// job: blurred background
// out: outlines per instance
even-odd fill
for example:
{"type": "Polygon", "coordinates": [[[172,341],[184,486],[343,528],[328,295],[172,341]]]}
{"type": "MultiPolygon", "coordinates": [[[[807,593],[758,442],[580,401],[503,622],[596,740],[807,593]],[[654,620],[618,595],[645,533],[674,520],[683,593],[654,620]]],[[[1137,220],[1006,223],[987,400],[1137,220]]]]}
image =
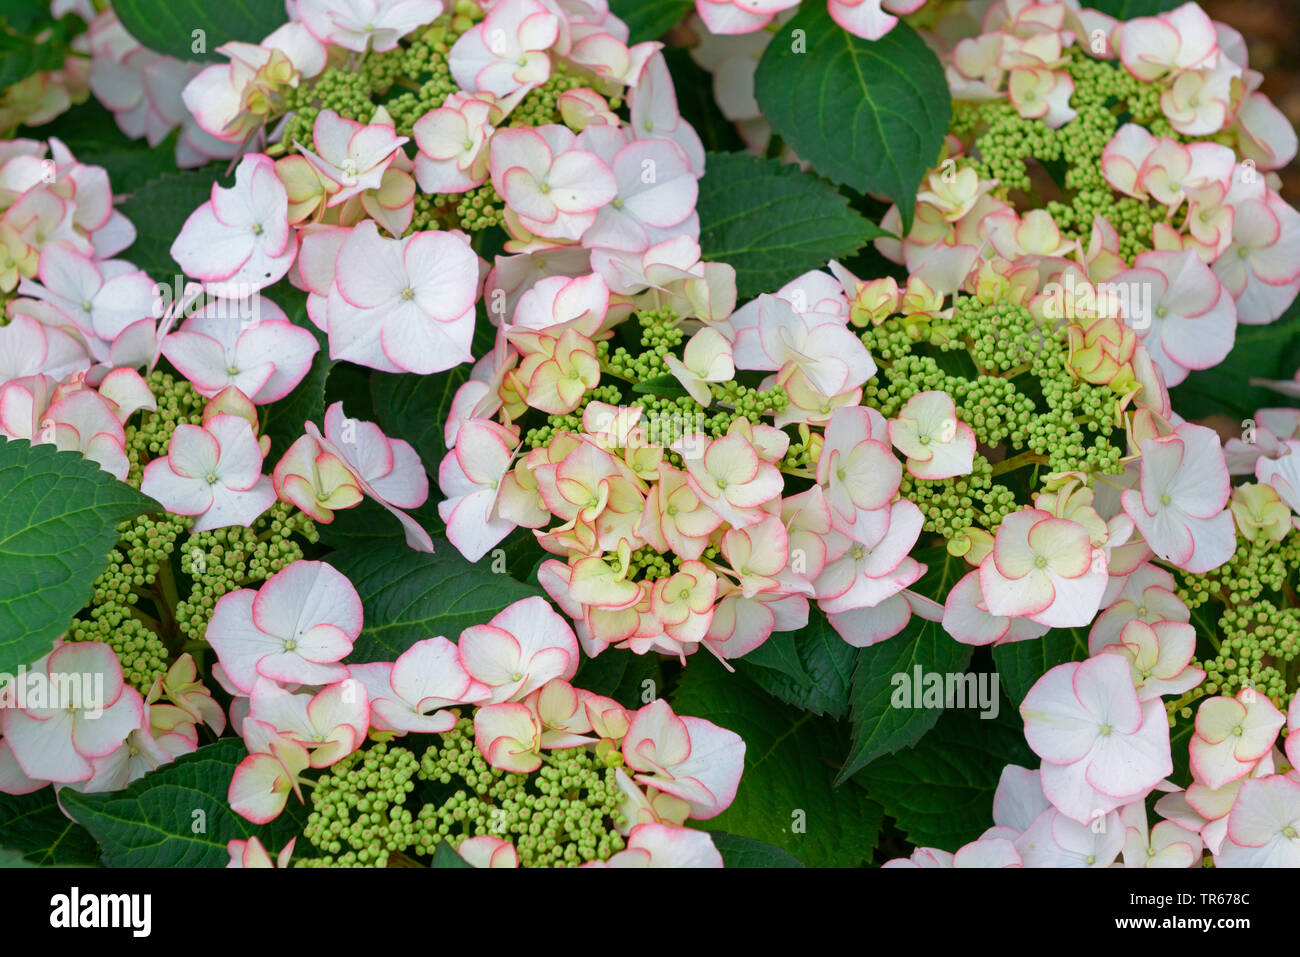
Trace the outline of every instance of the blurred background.
{"type": "MultiPolygon", "coordinates": [[[[1251,69],[1261,72],[1265,76],[1261,89],[1288,118],[1293,126],[1300,127],[1300,0],[1203,0],[1202,5],[1210,16],[1233,27],[1242,33],[1248,45],[1251,69]]],[[[1300,198],[1300,162],[1294,161],[1280,172],[1283,182],[1281,194],[1294,205],[1300,198]]]]}

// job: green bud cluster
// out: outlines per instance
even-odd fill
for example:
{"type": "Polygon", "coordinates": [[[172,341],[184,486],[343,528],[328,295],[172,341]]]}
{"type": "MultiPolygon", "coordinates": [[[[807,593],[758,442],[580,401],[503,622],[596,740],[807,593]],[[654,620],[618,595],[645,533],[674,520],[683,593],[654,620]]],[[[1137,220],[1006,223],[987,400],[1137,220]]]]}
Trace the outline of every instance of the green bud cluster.
{"type": "Polygon", "coordinates": [[[630,568],[628,578],[633,579],[639,578],[649,580],[672,576],[680,567],[682,560],[676,553],[662,554],[648,544],[631,553],[629,563],[630,568]]]}
{"type": "Polygon", "coordinates": [[[1282,592],[1289,575],[1300,566],[1300,537],[1291,531],[1281,542],[1273,542],[1264,535],[1253,541],[1239,539],[1236,551],[1224,565],[1203,574],[1182,576],[1178,593],[1190,608],[1196,609],[1212,599],[1229,606],[1247,605],[1268,593],[1282,592]]]}
{"type": "Polygon", "coordinates": [[[715,402],[731,408],[732,412],[720,412],[710,418],[706,424],[706,431],[715,438],[725,434],[734,420],[739,417],[747,418],[754,424],[760,423],[771,414],[783,411],[788,403],[788,396],[784,388],[778,385],[766,391],[746,386],[732,380],[727,382],[711,384],[711,391],[715,402]]]}
{"type": "Polygon", "coordinates": [[[440,107],[457,88],[447,64],[447,56],[455,40],[473,23],[443,14],[427,27],[392,50],[380,53],[370,52],[361,58],[352,57],[323,71],[318,77],[286,92],[283,107],[291,113],[282,141],[291,149],[298,143],[311,147],[313,126],[318,113],[327,109],[355,122],[368,123],[381,104],[390,113],[398,135],[412,136],[414,123],[430,110],[440,107]]]}
{"type": "Polygon", "coordinates": [[[560,432],[583,432],[582,418],[588,404],[597,401],[617,406],[623,402],[622,394],[618,388],[611,384],[602,384],[584,394],[576,409],[568,414],[549,414],[545,425],[527,429],[524,433],[524,443],[529,449],[547,446],[554,435],[560,432]]]}
{"type": "Polygon", "coordinates": [[[623,800],[614,768],[584,748],[547,752],[543,766],[531,774],[514,774],[492,769],[475,746],[472,720],[462,717],[453,730],[437,736],[418,759],[412,750],[380,743],[354,753],[326,771],[311,793],[312,809],[303,834],[324,856],[298,860],[302,867],[358,866],[383,867],[406,861],[428,859],[442,842],[455,850],[468,837],[492,835],[512,843],[524,867],[576,866],[590,860],[605,860],[626,845],[616,828],[625,822],[619,810],[623,800]]]}
{"type": "Polygon", "coordinates": [[[94,583],[91,602],[71,624],[64,638],[69,641],[93,641],[108,644],[119,657],[125,681],[145,694],[157,678],[166,672],[170,658],[168,649],[156,629],[162,625],[138,605],[142,595],[157,604],[162,600],[155,589],[160,573],[170,576],[170,563],[176,540],[193,522],[192,518],[164,513],[157,516],[142,516],[119,525],[121,536],[118,544],[109,554],[109,565],[94,583]]]}
{"type": "Polygon", "coordinates": [[[1104,216],[1119,233],[1121,254],[1130,265],[1137,255],[1152,248],[1152,227],[1166,218],[1167,210],[1162,204],[1120,195],[1108,185],[1101,171],[1101,154],[1120,126],[1130,121],[1146,127],[1153,135],[1189,142],[1172,128],[1160,109],[1161,86],[1135,79],[1118,61],[1094,60],[1076,47],[1067,51],[1064,69],[1075,83],[1070,103],[1078,115],[1057,129],[1051,129],[1040,119],[1022,118],[1007,100],[955,103],[951,131],[968,144],[970,157],[981,178],[998,180],[993,195],[1014,205],[1022,214],[1034,205],[1046,208],[1067,239],[1089,240],[1095,215],[1104,216]],[[1034,200],[1029,207],[1021,202],[1027,198],[1034,200]]]}
{"type": "MultiPolygon", "coordinates": [[[[178,539],[193,523],[193,519],[164,512],[128,520],[117,527],[121,537],[108,556],[108,565],[93,584],[90,602],[73,620],[64,636],[66,641],[92,641],[107,644],[120,659],[124,680],[142,693],[147,693],[157,678],[165,673],[172,658],[164,639],[168,633],[170,607],[166,596],[172,581],[172,555],[178,539]]],[[[155,457],[166,455],[172,433],[178,424],[199,424],[205,400],[184,379],[156,370],[145,379],[155,398],[157,410],[139,412],[138,421],[126,425],[124,446],[129,463],[127,483],[139,489],[144,466],[155,457]]]]}
{"type": "Polygon", "coordinates": [[[356,751],[333,766],[319,778],[311,792],[312,809],[303,835],[325,855],[315,858],[302,858],[295,862],[298,867],[387,867],[392,856],[403,854],[417,839],[417,827],[412,813],[404,804],[415,788],[421,762],[409,750],[380,743],[368,749],[356,751]]]}
{"type": "Polygon", "coordinates": [[[971,474],[947,480],[934,481],[915,478],[905,470],[900,485],[900,494],[918,506],[925,520],[925,527],[951,539],[971,525],[995,530],[1006,515],[1018,508],[1015,492],[993,480],[992,466],[984,456],[976,454],[971,474]]]}
{"type": "Polygon", "coordinates": [[[491,227],[503,225],[504,219],[504,203],[492,183],[488,181],[479,187],[453,197],[455,221],[461,228],[468,232],[478,232],[491,227]]]}
{"type": "MultiPolygon", "coordinates": [[[[288,152],[312,145],[314,121],[324,109],[356,122],[370,123],[381,105],[391,115],[396,133],[413,138],[416,123],[431,110],[439,108],[459,89],[449,70],[448,55],[456,40],[484,15],[476,3],[460,3],[390,51],[349,58],[324,70],[317,78],[283,92],[280,106],[289,116],[281,143],[288,152]]],[[[504,224],[504,203],[490,182],[464,193],[429,195],[416,191],[412,221],[406,234],[433,229],[461,229],[474,234],[504,224]]],[[[547,79],[525,95],[506,120],[509,127],[536,127],[563,122],[558,101],[565,91],[593,85],[591,74],[556,59],[547,79]]],[[[622,101],[614,99],[610,106],[618,108],[622,101]]]]}
{"type": "MultiPolygon", "coordinates": [[[[94,584],[90,603],[70,624],[65,640],[108,643],[120,659],[125,681],[145,694],[164,673],[184,639],[201,639],[218,598],[235,588],[259,584],[290,563],[303,557],[302,547],[292,536],[314,542],[319,538],[310,519],[283,502],[277,502],[249,528],[233,527],[181,536],[192,528],[194,518],[162,512],[133,519],[119,525],[120,540],[109,554],[107,567],[94,584]],[[175,568],[190,579],[188,589],[179,590],[175,568]]],[[[125,447],[129,463],[127,482],[138,488],[147,462],[167,454],[176,425],[201,423],[205,399],[185,380],[157,370],[147,377],[158,409],[141,413],[138,422],[125,426],[125,447]]]]}
{"type": "Polygon", "coordinates": [[[510,117],[510,125],[534,127],[563,123],[558,101],[561,95],[570,90],[592,86],[592,79],[590,75],[574,71],[570,66],[562,61],[555,60],[550,75],[544,83],[530,90],[510,117]]]}
{"type": "Polygon", "coordinates": [[[641,330],[640,343],[643,351],[635,355],[621,345],[611,350],[608,339],[596,343],[597,355],[603,370],[621,379],[637,384],[669,374],[664,357],[681,345],[685,335],[679,327],[679,318],[671,309],[638,312],[637,319],[641,330]]]}
{"type": "Polygon", "coordinates": [[[139,489],[144,465],[154,458],[166,455],[173,431],[178,424],[200,424],[206,400],[186,380],[156,369],[145,379],[155,398],[157,410],[141,412],[139,421],[125,426],[125,450],[129,462],[128,483],[139,489]]]}
{"type": "MultiPolygon", "coordinates": [[[[786,453],[782,460],[777,464],[780,469],[786,471],[805,471],[810,469],[815,470],[817,463],[813,450],[814,445],[813,434],[809,433],[807,439],[800,436],[792,438],[786,453]]],[[[821,445],[816,445],[819,450],[821,445]]]]}
{"type": "MultiPolygon", "coordinates": [[[[698,427],[712,439],[725,435],[737,418],[745,418],[756,424],[787,408],[788,394],[780,385],[764,391],[733,381],[711,384],[710,413],[689,395],[659,395],[637,392],[625,402],[643,408],[643,424],[654,424],[655,443],[666,446],[698,427]]],[[[595,342],[596,354],[603,371],[611,377],[636,385],[671,374],[663,357],[680,351],[685,339],[678,315],[669,308],[638,313],[641,352],[635,353],[623,346],[611,346],[610,339],[595,342]]],[[[623,390],[606,380],[586,393],[573,413],[547,416],[547,425],[525,429],[524,442],[529,449],[544,446],[560,431],[583,432],[582,417],[587,404],[595,400],[617,406],[625,403],[623,390]]],[[[668,462],[679,468],[683,464],[676,452],[665,451],[668,462]]],[[[801,446],[793,454],[807,451],[801,446]]]]}
{"type": "Polygon", "coordinates": [[[994,531],[1008,512],[1027,505],[1038,473],[1077,471],[1093,474],[1120,474],[1125,435],[1114,425],[1119,396],[1109,388],[1080,381],[1070,369],[1067,335],[1039,325],[1026,307],[1006,302],[986,303],[976,296],[958,295],[950,318],[931,319],[927,316],[898,316],[864,330],[860,336],[881,369],[864,387],[863,403],[878,409],[886,418],[894,418],[911,398],[922,391],[942,391],[953,397],[958,419],[973,428],[980,449],[994,450],[997,455],[976,454],[972,474],[943,480],[921,480],[905,474],[901,493],[921,507],[927,530],[950,537],[972,524],[994,531]],[[1035,471],[1028,478],[1014,473],[1031,465],[1035,471]]]}
{"type": "Polygon", "coordinates": [[[464,837],[493,836],[512,842],[524,867],[574,866],[592,860],[603,860],[624,847],[624,838],[614,829],[625,822],[619,808],[623,801],[614,768],[598,761],[590,750],[579,748],[547,752],[542,767],[528,775],[506,773],[488,766],[473,741],[473,723],[467,717],[426,751],[421,762],[421,776],[455,791],[440,804],[429,803],[420,809],[419,817],[426,824],[422,849],[429,854],[444,839],[456,848],[464,837]]]}
{"type": "Polygon", "coordinates": [[[1177,572],[1177,594],[1193,611],[1198,632],[1207,633],[1214,653],[1191,663],[1206,672],[1206,680],[1177,699],[1165,702],[1172,724],[1195,719],[1192,704],[1201,698],[1219,695],[1234,696],[1246,687],[1266,696],[1284,713],[1300,685],[1300,604],[1294,587],[1300,578],[1300,534],[1292,529],[1280,543],[1264,537],[1251,541],[1239,537],[1237,550],[1223,566],[1199,575],[1177,572]]]}
{"type": "Polygon", "coordinates": [[[176,617],[179,628],[190,640],[202,639],[219,599],[229,592],[245,587],[258,587],[274,574],[305,555],[298,537],[314,544],[319,537],[314,524],[307,516],[282,501],[278,501],[250,527],[233,526],[191,534],[181,549],[180,561],[181,571],[193,581],[188,597],[176,604],[176,617]]]}

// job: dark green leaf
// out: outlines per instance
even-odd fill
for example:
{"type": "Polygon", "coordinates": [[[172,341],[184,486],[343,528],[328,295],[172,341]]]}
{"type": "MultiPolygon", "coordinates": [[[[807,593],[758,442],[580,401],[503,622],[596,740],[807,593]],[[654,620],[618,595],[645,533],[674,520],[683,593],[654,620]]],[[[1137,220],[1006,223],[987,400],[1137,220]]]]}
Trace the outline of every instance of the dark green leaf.
{"type": "Polygon", "coordinates": [[[399,436],[413,445],[431,475],[437,476],[439,465],[447,450],[444,438],[444,430],[452,400],[458,388],[468,379],[471,366],[463,365],[432,376],[376,373],[372,378],[372,397],[380,426],[390,435],[399,436]]]}
{"type": "Polygon", "coordinates": [[[91,597],[93,583],[108,565],[108,554],[118,539],[117,525],[126,520],[162,509],[156,502],[116,479],[76,452],[59,452],[51,445],[32,446],[25,440],[0,440],[0,562],[0,671],[10,671],[47,653],[76,613],[91,597]]]}
{"type": "Polygon", "coordinates": [[[794,633],[775,633],[760,647],[736,662],[736,667],[760,686],[783,701],[815,714],[843,718],[848,712],[853,673],[858,651],[843,640],[820,610],[812,609],[808,626],[794,633]]]}
{"type": "Polygon", "coordinates": [[[1002,687],[1010,700],[1017,708],[1030,689],[1045,672],[1062,663],[1084,660],[1089,656],[1087,631],[1080,629],[1054,629],[1041,638],[998,645],[991,650],[1002,687]]]}
{"type": "Polygon", "coordinates": [[[38,72],[62,69],[68,50],[68,36],[66,23],[61,21],[50,25],[32,37],[0,30],[0,90],[17,83],[38,72]]]}
{"type": "Polygon", "coordinates": [[[851,699],[852,746],[839,778],[842,782],[879,757],[914,744],[935,725],[942,713],[942,708],[895,706],[896,693],[915,682],[916,669],[920,669],[922,676],[931,673],[943,675],[964,673],[972,655],[972,647],[956,642],[939,625],[914,615],[907,627],[898,635],[860,650],[854,675],[851,699]]]}
{"type": "Polygon", "coordinates": [[[959,580],[973,569],[965,560],[951,555],[944,544],[917,550],[913,556],[916,560],[926,566],[926,571],[911,590],[942,605],[946,602],[947,596],[959,580]]]}
{"type": "Polygon", "coordinates": [[[361,544],[332,553],[326,559],[351,580],[363,603],[365,624],[349,658],[351,662],[391,661],[417,641],[440,635],[456,642],[463,628],[484,623],[509,604],[542,592],[505,575],[492,572],[490,555],[478,564],[470,564],[447,540],[434,538],[434,555],[415,551],[401,543],[361,544]]]}
{"type": "Polygon", "coordinates": [[[322,426],[325,408],[325,387],[327,379],[336,362],[329,357],[328,337],[306,316],[306,294],[291,286],[285,281],[265,293],[269,299],[281,307],[294,324],[311,332],[317,340],[320,347],[307,374],[289,395],[261,412],[263,431],[272,438],[270,458],[277,461],[298,438],[305,434],[304,425],[308,420],[322,426]]]}
{"type": "Polygon", "coordinates": [[[731,152],[744,150],[746,146],[734,123],[726,118],[718,107],[713,76],[696,63],[688,49],[674,47],[664,50],[664,56],[674,82],[680,115],[696,130],[706,151],[731,152]]]}
{"type": "Polygon", "coordinates": [[[30,33],[37,24],[48,20],[51,15],[51,6],[48,0],[7,0],[0,11],[0,20],[19,33],[30,33]]]}
{"type": "Polygon", "coordinates": [[[1206,602],[1190,610],[1190,623],[1194,626],[1198,641],[1198,655],[1208,655],[1212,657],[1220,641],[1219,622],[1219,614],[1215,605],[1210,602],[1206,602]]]}
{"type": "Polygon", "coordinates": [[[93,835],[101,847],[103,864],[110,867],[224,867],[228,860],[227,841],[257,836],[269,853],[275,855],[288,840],[301,832],[308,813],[292,794],[285,810],[276,820],[265,826],[254,825],[231,810],[226,800],[233,771],[248,753],[242,741],[228,737],[153,771],[121,791],[85,795],[66,789],[60,797],[66,810],[93,835]]]}
{"type": "Polygon", "coordinates": [[[610,0],[610,10],[627,24],[630,30],[629,44],[658,39],[681,20],[693,7],[693,0],[610,0]]]}
{"type": "Polygon", "coordinates": [[[17,852],[25,862],[34,866],[74,865],[81,866],[94,866],[99,860],[99,849],[89,832],[64,814],[57,802],[53,788],[48,787],[25,795],[0,794],[0,830],[6,850],[17,852]]]}
{"type": "Polygon", "coordinates": [[[162,174],[176,171],[174,141],[171,137],[151,149],[144,141],[132,141],[120,131],[112,114],[92,97],[84,103],[69,110],[52,121],[37,128],[24,128],[23,135],[43,139],[58,137],[81,162],[103,167],[108,174],[114,193],[131,193],[162,174]]]}
{"type": "MultiPolygon", "coordinates": [[[[173,284],[179,279],[182,289],[184,284],[183,272],[171,257],[170,249],[188,217],[200,206],[211,198],[211,188],[217,176],[213,169],[164,173],[142,184],[117,207],[136,226],[137,239],[123,255],[153,278],[165,284],[173,284]]],[[[94,162],[93,157],[81,157],[84,162],[94,162]]]]}
{"type": "Polygon", "coordinates": [[[900,23],[878,41],[866,41],[843,30],[833,21],[824,3],[804,3],[796,16],[779,30],[763,56],[756,74],[756,98],[773,129],[801,158],[830,179],[862,192],[883,195],[900,205],[904,232],[910,231],[916,191],[925,173],[937,163],[951,117],[951,102],[946,79],[938,59],[909,25],[900,23]]]}
{"type": "Polygon", "coordinates": [[[885,234],[879,228],[849,206],[847,199],[821,178],[775,160],[758,159],[744,153],[710,153],[707,158],[705,175],[701,181],[698,205],[701,227],[700,241],[704,259],[732,264],[736,271],[738,295],[743,299],[774,290],[807,270],[823,267],[828,260],[849,256],[874,237],[885,234]]]}
{"type": "Polygon", "coordinates": [[[1002,708],[995,718],[985,719],[973,709],[956,709],[945,713],[934,729],[915,747],[881,758],[853,777],[874,799],[880,801],[912,843],[953,851],[975,839],[992,824],[992,801],[1001,772],[1008,763],[1032,768],[1039,762],[1024,742],[1023,728],[1013,710],[1002,708]]]}
{"type": "Polygon", "coordinates": [[[595,658],[583,658],[572,684],[585,690],[614,699],[627,708],[636,709],[653,699],[655,690],[662,685],[662,672],[659,656],[651,654],[638,655],[622,650],[609,649],[595,658]]]}
{"type": "Polygon", "coordinates": [[[1170,390],[1174,409],[1186,418],[1198,419],[1213,415],[1228,415],[1237,423],[1252,417],[1262,407],[1291,406],[1297,403],[1279,393],[1251,383],[1251,379],[1290,380],[1300,364],[1300,302],[1293,302],[1287,312],[1275,322],[1267,325],[1238,325],[1233,349],[1222,363],[1209,369],[1192,372],[1184,382],[1170,390]]]}
{"type": "Polygon", "coordinates": [[[859,788],[833,788],[835,768],[849,741],[842,725],[778,703],[742,675],[727,673],[718,662],[697,654],[686,667],[672,702],[676,714],[703,718],[739,734],[746,743],[745,765],[736,799],[726,812],[700,824],[709,829],[717,828],[780,847],[808,866],[855,866],[871,858],[883,814],[859,788]]]}
{"type": "Polygon", "coordinates": [[[1179,786],[1186,788],[1192,783],[1189,747],[1192,736],[1195,730],[1195,717],[1184,718],[1180,715],[1177,719],[1177,724],[1170,732],[1170,742],[1172,761],[1175,768],[1169,779],[1179,786]]]}
{"type": "MultiPolygon", "coordinates": [[[[354,508],[334,512],[333,523],[316,523],[321,542],[333,548],[352,550],[363,547],[371,548],[389,544],[405,544],[404,530],[397,519],[368,497],[354,508]]],[[[419,508],[404,510],[434,537],[445,534],[445,527],[436,511],[436,502],[439,497],[434,486],[429,500],[419,508]]]]}
{"type": "Polygon", "coordinates": [[[679,398],[689,394],[674,375],[669,373],[637,383],[633,386],[633,391],[637,393],[672,398],[679,398]]]}
{"type": "Polygon", "coordinates": [[[804,864],[781,848],[750,838],[714,830],[711,836],[727,868],[803,868],[804,864]]]}
{"type": "Polygon", "coordinates": [[[215,50],[219,46],[232,40],[258,44],[287,20],[284,4],[275,0],[223,0],[217,4],[209,0],[114,0],[113,9],[131,35],[146,47],[182,60],[225,61],[215,50]]]}
{"type": "Polygon", "coordinates": [[[1089,0],[1088,7],[1121,20],[1126,20],[1157,15],[1182,5],[1186,0],[1089,0]]]}
{"type": "Polygon", "coordinates": [[[429,866],[433,868],[446,868],[450,869],[473,868],[460,855],[444,842],[440,842],[435,848],[429,866]]]}

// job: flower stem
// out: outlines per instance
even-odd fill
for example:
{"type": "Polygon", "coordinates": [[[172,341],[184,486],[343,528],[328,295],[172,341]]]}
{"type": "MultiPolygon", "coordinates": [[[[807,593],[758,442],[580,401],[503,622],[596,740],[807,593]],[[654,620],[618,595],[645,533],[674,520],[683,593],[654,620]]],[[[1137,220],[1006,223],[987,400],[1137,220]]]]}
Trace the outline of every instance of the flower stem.
{"type": "Polygon", "coordinates": [[[992,475],[997,476],[1031,464],[1040,465],[1047,464],[1048,460],[1044,455],[1030,451],[1026,451],[1010,458],[994,464],[992,468],[992,475]]]}

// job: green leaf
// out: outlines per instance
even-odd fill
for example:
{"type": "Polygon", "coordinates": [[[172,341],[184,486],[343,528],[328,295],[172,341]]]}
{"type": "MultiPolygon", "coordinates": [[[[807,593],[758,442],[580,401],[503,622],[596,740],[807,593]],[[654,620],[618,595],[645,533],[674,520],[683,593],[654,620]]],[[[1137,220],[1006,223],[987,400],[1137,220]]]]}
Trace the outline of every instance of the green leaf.
{"type": "Polygon", "coordinates": [[[113,8],[127,30],[139,42],[152,50],[184,60],[225,61],[215,50],[219,46],[232,40],[258,44],[287,20],[284,4],[273,0],[223,0],[217,4],[210,0],[114,0],[113,8]]]}
{"type": "Polygon", "coordinates": [[[0,21],[19,33],[30,33],[38,23],[48,21],[51,15],[51,6],[48,0],[7,0],[0,12],[0,21]]]}
{"type": "Polygon", "coordinates": [[[1088,7],[1121,20],[1128,20],[1140,17],[1154,16],[1160,13],[1175,9],[1183,4],[1186,0],[1089,0],[1088,7]]]}
{"type": "MultiPolygon", "coordinates": [[[[355,550],[362,547],[370,548],[390,544],[405,544],[404,531],[398,520],[374,501],[366,497],[357,507],[335,512],[333,523],[316,523],[321,542],[332,548],[355,550]]],[[[431,498],[418,508],[403,510],[435,538],[445,533],[445,527],[436,511],[437,493],[431,493],[431,498]]]]}
{"type": "Polygon", "coordinates": [[[0,90],[17,83],[38,72],[62,69],[68,50],[67,22],[59,21],[46,27],[42,25],[41,35],[48,29],[49,33],[39,38],[0,30],[0,90]]]}
{"type": "MultiPolygon", "coordinates": [[[[117,207],[136,226],[137,239],[123,255],[157,281],[169,284],[179,281],[183,289],[184,283],[183,272],[170,255],[170,249],[188,217],[200,206],[211,198],[211,188],[217,177],[213,168],[161,174],[141,185],[117,207]]],[[[93,162],[93,157],[82,160],[93,162]]]]}
{"type": "Polygon", "coordinates": [[[1013,642],[996,646],[991,650],[1002,686],[1008,698],[1017,708],[1033,685],[1045,672],[1062,663],[1085,660],[1089,656],[1087,631],[1081,629],[1055,629],[1046,633],[1042,638],[1013,642]]]}
{"type": "Polygon", "coordinates": [[[810,269],[822,268],[828,260],[850,256],[875,236],[886,235],[874,224],[850,207],[846,198],[821,178],[775,160],[755,158],[745,153],[709,153],[697,203],[701,226],[700,242],[705,260],[730,263],[736,270],[737,291],[741,300],[774,290],[810,269]]]}
{"type": "Polygon", "coordinates": [[[228,860],[227,841],[257,836],[270,854],[274,855],[306,824],[307,810],[291,794],[284,813],[265,827],[252,824],[231,810],[226,800],[233,771],[248,753],[241,739],[227,738],[203,747],[153,771],[121,791],[85,795],[66,788],[60,798],[67,812],[90,832],[101,847],[103,864],[110,867],[224,867],[228,860]]]}
{"type": "Polygon", "coordinates": [[[583,657],[572,683],[576,687],[616,700],[625,707],[635,710],[642,706],[647,688],[652,690],[663,685],[662,670],[659,656],[651,654],[639,655],[620,650],[607,650],[594,658],[583,657]],[[653,683],[649,686],[645,685],[646,680],[653,683]]]}
{"type": "Polygon", "coordinates": [[[694,7],[692,0],[610,0],[610,11],[625,22],[630,30],[629,45],[659,38],[684,18],[694,7]]]}
{"type": "Polygon", "coordinates": [[[804,3],[796,16],[779,30],[763,56],[755,76],[756,99],[777,135],[819,173],[861,192],[883,195],[897,203],[903,218],[903,233],[910,231],[917,189],[925,173],[937,164],[951,117],[951,101],[943,69],[938,59],[910,26],[901,22],[878,41],[866,41],[838,27],[823,3],[804,3]]]}
{"type": "Polygon", "coordinates": [[[734,123],[722,113],[717,103],[714,78],[695,61],[689,49],[681,47],[670,47],[662,52],[673,80],[680,114],[696,131],[706,151],[725,152],[741,151],[747,148],[734,123]]]}
{"type": "Polygon", "coordinates": [[[49,787],[24,795],[0,794],[0,831],[7,851],[16,852],[29,866],[52,866],[61,865],[94,866],[99,860],[99,849],[89,832],[64,814],[56,800],[54,789],[49,787]]]}
{"type": "Polygon", "coordinates": [[[676,714],[703,718],[740,735],[746,743],[745,765],[736,797],[729,809],[700,825],[710,830],[719,829],[777,846],[809,866],[856,866],[872,857],[883,812],[859,789],[833,787],[834,769],[848,742],[843,725],[778,703],[741,674],[728,674],[716,660],[696,655],[686,668],[672,701],[676,714]]]}
{"type": "Polygon", "coordinates": [[[468,868],[472,869],[472,865],[467,862],[445,842],[441,842],[435,847],[429,866],[433,868],[446,868],[451,869],[468,868]]]}
{"type": "Polygon", "coordinates": [[[320,347],[306,376],[288,396],[262,411],[262,430],[272,438],[270,455],[277,460],[305,432],[304,425],[308,420],[322,426],[325,409],[325,388],[327,379],[336,362],[329,355],[328,337],[306,316],[306,294],[284,281],[265,293],[270,300],[281,306],[294,324],[312,333],[320,347]]]}
{"type": "MultiPolygon", "coordinates": [[[[370,381],[371,398],[378,423],[388,435],[401,437],[414,447],[431,476],[436,476],[447,449],[444,439],[444,431],[452,401],[459,387],[468,380],[473,368],[471,364],[461,364],[443,372],[431,375],[372,373],[370,381]]],[[[495,328],[488,319],[481,303],[477,315],[471,351],[477,356],[487,355],[494,346],[495,328]]]]}
{"type": "Polygon", "coordinates": [[[843,640],[820,610],[812,609],[808,626],[794,633],[774,633],[762,646],[735,662],[738,670],[780,700],[815,714],[843,718],[848,712],[853,673],[858,651],[843,640]]]}
{"type": "Polygon", "coordinates": [[[1179,786],[1185,788],[1192,783],[1189,748],[1191,739],[1195,729],[1195,716],[1186,719],[1179,715],[1175,727],[1170,730],[1170,747],[1174,769],[1169,779],[1179,786]]]}
{"type": "Polygon", "coordinates": [[[972,647],[956,642],[938,624],[913,615],[907,627],[898,635],[861,650],[853,677],[851,700],[852,747],[838,778],[842,782],[879,757],[916,743],[935,725],[942,713],[942,708],[894,707],[894,697],[902,681],[914,682],[915,669],[920,668],[922,673],[956,674],[965,672],[973,651],[972,647]]]}
{"type": "Polygon", "coordinates": [[[1276,322],[1265,325],[1238,325],[1233,349],[1222,363],[1209,369],[1191,372],[1183,383],[1170,390],[1174,409],[1189,420],[1215,415],[1229,415],[1237,423],[1252,416],[1262,407],[1295,406],[1297,402],[1277,392],[1251,383],[1251,379],[1290,380],[1300,364],[1300,301],[1296,301],[1276,322]]]}
{"type": "Polygon", "coordinates": [[[108,554],[118,539],[117,524],[148,512],[161,511],[161,506],[74,452],[59,452],[51,445],[32,446],[25,440],[0,441],[0,563],[0,671],[10,671],[47,653],[79,609],[91,598],[93,583],[108,565],[108,554]]]}
{"type": "Polygon", "coordinates": [[[952,851],[978,838],[992,823],[992,801],[1003,767],[1012,763],[1028,767],[1037,766],[1037,759],[1025,744],[1022,727],[1011,709],[1001,708],[996,718],[984,719],[972,708],[947,711],[937,725],[917,746],[879,759],[853,777],[874,799],[880,801],[912,843],[952,851]]]}
{"type": "Polygon", "coordinates": [[[380,545],[359,545],[332,553],[325,559],[351,580],[363,603],[365,624],[349,658],[350,662],[392,661],[417,641],[440,635],[456,642],[461,631],[470,625],[483,624],[509,604],[542,592],[503,574],[492,573],[490,556],[478,564],[471,564],[445,539],[435,538],[433,555],[413,550],[399,542],[380,545]]]}
{"type": "Polygon", "coordinates": [[[35,128],[24,127],[21,134],[39,139],[59,138],[80,161],[104,167],[116,192],[122,192],[134,184],[145,182],[176,169],[174,137],[169,137],[157,146],[151,148],[143,141],[132,141],[121,132],[112,114],[91,96],[86,102],[67,111],[51,122],[35,128]]]}
{"type": "Polygon", "coordinates": [[[447,451],[443,435],[448,411],[457,390],[468,379],[472,366],[463,365],[433,376],[375,373],[371,381],[371,392],[379,424],[387,434],[401,437],[414,447],[430,473],[436,475],[441,461],[447,451]]]}
{"type": "Polygon", "coordinates": [[[804,864],[781,848],[750,838],[714,830],[711,835],[714,844],[722,856],[725,868],[803,868],[804,864]]]}
{"type": "Polygon", "coordinates": [[[947,550],[946,545],[938,545],[917,550],[914,555],[916,560],[926,566],[926,571],[911,590],[943,605],[952,589],[959,580],[973,569],[964,559],[951,555],[947,550]]]}
{"type": "Polygon", "coordinates": [[[1197,637],[1198,651],[1198,657],[1205,655],[1212,657],[1221,640],[1218,613],[1213,603],[1206,602],[1190,610],[1190,623],[1194,626],[1197,637]]]}
{"type": "Polygon", "coordinates": [[[633,391],[639,394],[645,394],[670,398],[679,398],[689,394],[674,375],[668,373],[637,383],[633,385],[633,391]]]}

